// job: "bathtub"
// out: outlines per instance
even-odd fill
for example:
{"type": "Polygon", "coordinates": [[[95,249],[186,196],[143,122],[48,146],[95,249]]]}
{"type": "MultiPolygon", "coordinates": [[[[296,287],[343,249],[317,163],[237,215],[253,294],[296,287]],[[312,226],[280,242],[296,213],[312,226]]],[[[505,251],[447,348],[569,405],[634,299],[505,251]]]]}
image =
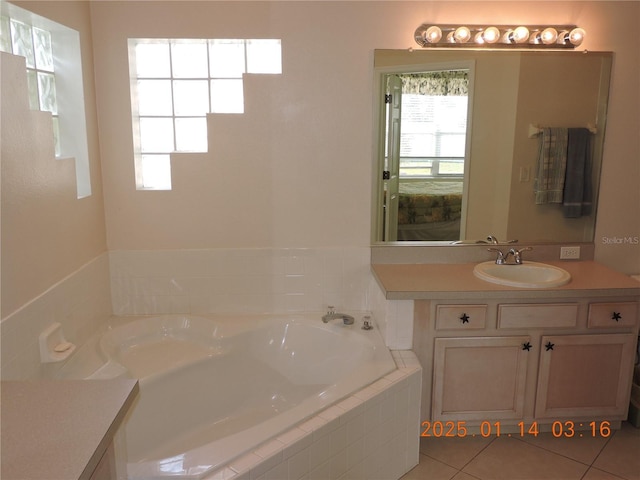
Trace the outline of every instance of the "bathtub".
{"type": "Polygon", "coordinates": [[[345,326],[338,320],[323,325],[319,314],[311,316],[254,316],[225,318],[176,315],[125,320],[104,332],[96,343],[103,362],[86,379],[128,377],[140,379],[140,394],[125,422],[124,431],[128,461],[127,474],[130,479],[173,478],[187,479],[208,478],[272,439],[313,418],[319,412],[386,376],[393,378],[396,363],[377,329],[363,330],[359,319],[353,326],[345,326]]]}

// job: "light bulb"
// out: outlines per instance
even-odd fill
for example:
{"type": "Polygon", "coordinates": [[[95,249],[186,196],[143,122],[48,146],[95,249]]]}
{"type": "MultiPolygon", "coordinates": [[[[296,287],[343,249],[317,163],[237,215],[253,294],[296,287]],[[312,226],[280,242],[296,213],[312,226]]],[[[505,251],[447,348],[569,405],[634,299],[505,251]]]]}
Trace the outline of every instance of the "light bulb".
{"type": "Polygon", "coordinates": [[[553,44],[555,43],[558,37],[558,33],[557,32],[554,28],[550,27],[549,27],[545,29],[539,34],[539,38],[542,43],[546,45],[553,44]]]}
{"type": "Polygon", "coordinates": [[[442,37],[442,32],[440,28],[436,26],[431,26],[423,33],[423,37],[426,42],[431,43],[436,43],[440,41],[442,37]]]}
{"type": "Polygon", "coordinates": [[[454,33],[453,37],[456,43],[466,43],[471,38],[471,34],[469,28],[462,26],[456,29],[454,33]]]}
{"type": "Polygon", "coordinates": [[[581,28],[575,28],[569,33],[568,38],[568,40],[572,45],[577,46],[581,44],[586,34],[585,30],[581,28]]]}
{"type": "Polygon", "coordinates": [[[500,32],[498,28],[494,27],[488,27],[488,28],[483,31],[485,32],[482,32],[482,37],[485,42],[488,43],[492,44],[496,42],[500,39],[500,32]]]}
{"type": "Polygon", "coordinates": [[[507,29],[504,33],[501,38],[501,42],[507,44],[509,44],[514,43],[513,36],[513,30],[509,29],[507,29]]]}
{"type": "Polygon", "coordinates": [[[525,43],[528,41],[529,37],[529,31],[526,27],[522,26],[519,26],[514,30],[512,34],[512,38],[515,43],[525,43]]]}

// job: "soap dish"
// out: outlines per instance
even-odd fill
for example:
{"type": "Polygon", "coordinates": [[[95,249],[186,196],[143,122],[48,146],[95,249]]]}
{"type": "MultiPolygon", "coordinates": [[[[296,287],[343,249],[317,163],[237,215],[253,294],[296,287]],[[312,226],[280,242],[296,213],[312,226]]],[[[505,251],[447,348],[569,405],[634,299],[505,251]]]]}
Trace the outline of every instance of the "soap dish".
{"type": "Polygon", "coordinates": [[[40,357],[42,363],[53,363],[62,361],[68,358],[76,349],[76,345],[66,340],[63,333],[61,324],[56,322],[48,327],[40,333],[39,338],[40,357]]]}

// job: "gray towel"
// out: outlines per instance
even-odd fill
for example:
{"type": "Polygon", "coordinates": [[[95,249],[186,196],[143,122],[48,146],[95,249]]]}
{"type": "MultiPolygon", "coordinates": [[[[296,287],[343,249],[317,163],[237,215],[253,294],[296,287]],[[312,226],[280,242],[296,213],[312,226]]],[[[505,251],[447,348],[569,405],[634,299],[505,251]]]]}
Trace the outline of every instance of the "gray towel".
{"type": "Polygon", "coordinates": [[[566,169],[568,132],[568,128],[543,128],[540,145],[534,185],[535,199],[535,204],[562,203],[566,169]]]}
{"type": "Polygon", "coordinates": [[[568,132],[567,155],[566,173],[564,185],[563,204],[563,215],[567,218],[577,218],[581,216],[590,214],[592,206],[592,193],[591,174],[590,133],[588,129],[584,128],[571,128],[568,132]]]}

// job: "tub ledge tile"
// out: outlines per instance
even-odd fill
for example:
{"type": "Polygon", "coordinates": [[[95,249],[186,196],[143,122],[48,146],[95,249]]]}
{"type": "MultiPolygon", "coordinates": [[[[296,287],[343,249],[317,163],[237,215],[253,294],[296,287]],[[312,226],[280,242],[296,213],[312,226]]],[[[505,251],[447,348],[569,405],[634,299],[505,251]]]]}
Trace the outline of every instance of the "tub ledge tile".
{"type": "Polygon", "coordinates": [[[232,461],[229,466],[232,470],[239,474],[243,474],[250,471],[253,467],[260,463],[263,459],[257,455],[253,453],[248,453],[232,461]]]}

